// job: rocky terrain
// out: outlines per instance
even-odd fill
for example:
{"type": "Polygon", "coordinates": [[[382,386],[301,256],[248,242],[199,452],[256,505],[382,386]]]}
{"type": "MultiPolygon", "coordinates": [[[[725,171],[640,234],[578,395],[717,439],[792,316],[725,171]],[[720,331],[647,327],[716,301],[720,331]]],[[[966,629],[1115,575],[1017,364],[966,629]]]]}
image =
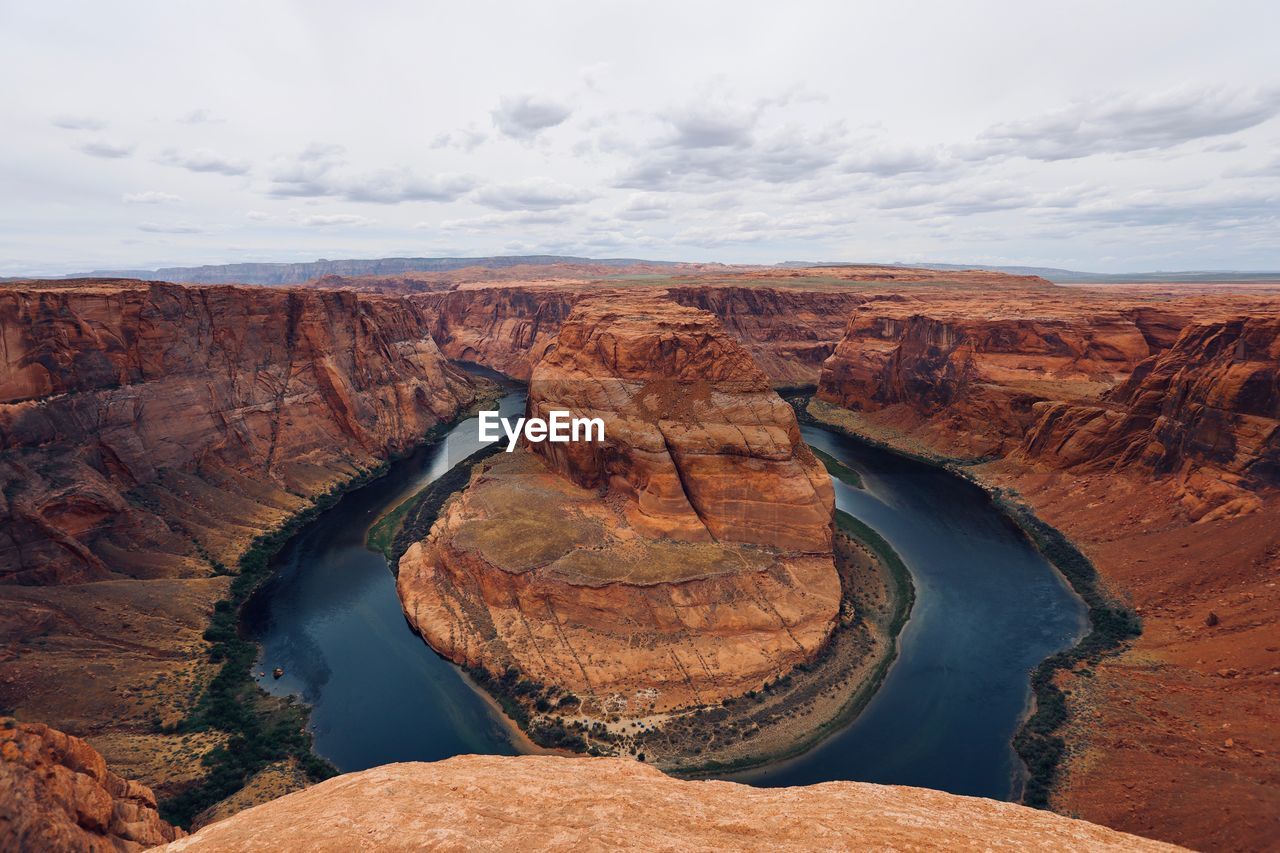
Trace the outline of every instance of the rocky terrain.
{"type": "Polygon", "coordinates": [[[111,773],[101,755],[80,738],[72,737],[41,724],[20,723],[8,717],[0,720],[0,848],[16,851],[141,851],[183,837],[186,833],[160,819],[152,791],[146,786],[111,773]]]}
{"type": "MultiPolygon", "coordinates": [[[[436,647],[468,663],[503,661],[512,687],[544,679],[564,717],[650,713],[736,694],[811,656],[830,631],[841,593],[831,563],[830,500],[770,387],[820,382],[817,403],[842,426],[896,448],[950,462],[1005,496],[1015,495],[1077,543],[1097,566],[1106,592],[1142,616],[1144,632],[1118,655],[1055,677],[1068,696],[1067,755],[1053,795],[1053,808],[1122,829],[1207,849],[1257,849],[1280,834],[1274,694],[1280,679],[1280,500],[1278,496],[1280,290],[1270,286],[1053,287],[1041,279],[988,272],[891,268],[581,267],[570,261],[487,269],[369,270],[362,267],[284,270],[289,277],[329,274],[303,288],[186,287],[133,281],[9,282],[0,296],[0,709],[85,736],[122,775],[142,780],[163,797],[201,778],[201,756],[227,739],[216,731],[169,734],[216,672],[204,634],[240,558],[253,541],[323,493],[407,447],[472,400],[473,384],[445,360],[459,357],[535,382],[530,405],[594,408],[623,425],[600,454],[515,453],[490,460],[400,568],[406,610],[436,647]],[[659,694],[637,693],[636,668],[659,643],[676,651],[656,673],[659,694]],[[702,373],[707,393],[676,393],[661,378],[702,373]],[[567,519],[553,527],[521,510],[532,502],[567,519]],[[786,523],[771,515],[759,495],[791,502],[786,523]],[[621,607],[635,623],[606,618],[621,607]]],[[[252,803],[242,796],[216,815],[252,803]]]]}
{"type": "Polygon", "coordinates": [[[460,663],[500,676],[513,667],[526,679],[573,694],[589,712],[634,717],[691,705],[708,705],[756,688],[814,657],[834,628],[841,592],[832,557],[833,492],[827,474],[802,441],[792,409],[771,391],[768,379],[710,314],[644,295],[580,301],[533,372],[527,411],[539,416],[555,408],[605,420],[605,442],[532,445],[510,456],[501,453],[477,472],[461,497],[447,505],[427,540],[410,547],[400,560],[399,589],[407,616],[433,647],[460,663]]]}
{"type": "Polygon", "coordinates": [[[0,709],[91,737],[113,763],[161,788],[179,787],[201,772],[199,757],[215,740],[160,734],[159,729],[180,719],[211,674],[204,635],[216,601],[226,595],[233,566],[252,541],[339,484],[410,446],[472,399],[472,383],[444,360],[427,333],[428,316],[405,299],[351,293],[88,281],[10,285],[0,291],[0,626],[0,709]]]}
{"type": "Polygon", "coordinates": [[[946,293],[902,301],[870,301],[855,311],[832,357],[825,364],[818,393],[825,415],[849,429],[912,453],[953,460],[987,485],[1016,493],[1042,517],[1069,535],[1096,564],[1108,592],[1143,617],[1143,634],[1122,654],[1079,676],[1060,675],[1073,713],[1065,733],[1071,748],[1054,806],[1119,828],[1211,849],[1253,849],[1280,830],[1274,759],[1280,740],[1265,708],[1280,679],[1280,647],[1271,639],[1280,621],[1280,507],[1275,470],[1280,451],[1280,351],[1276,346],[1280,297],[1254,289],[1236,295],[1221,288],[1183,297],[1157,289],[1069,289],[1054,293],[1007,293],[998,307],[946,293]]]}
{"type": "Polygon", "coordinates": [[[679,781],[635,761],[527,756],[516,758],[465,756],[440,762],[392,764],[335,778],[219,822],[164,848],[168,851],[345,850],[357,849],[404,850],[424,848],[503,850],[794,850],[883,849],[929,851],[1043,850],[1150,851],[1179,849],[1081,821],[1011,804],[920,789],[841,781],[802,788],[762,789],[734,783],[679,781]]]}

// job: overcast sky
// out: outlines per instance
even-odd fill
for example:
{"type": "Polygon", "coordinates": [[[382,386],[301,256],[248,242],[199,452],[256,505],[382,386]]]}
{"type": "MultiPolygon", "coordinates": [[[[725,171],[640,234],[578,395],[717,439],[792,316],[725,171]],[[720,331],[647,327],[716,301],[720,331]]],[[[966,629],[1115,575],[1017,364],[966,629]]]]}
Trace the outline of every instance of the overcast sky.
{"type": "Polygon", "coordinates": [[[0,2],[0,275],[185,264],[357,257],[549,253],[755,263],[800,260],[1011,263],[1106,271],[1169,269],[1280,269],[1280,2],[881,2],[474,3],[380,2],[0,2]]]}

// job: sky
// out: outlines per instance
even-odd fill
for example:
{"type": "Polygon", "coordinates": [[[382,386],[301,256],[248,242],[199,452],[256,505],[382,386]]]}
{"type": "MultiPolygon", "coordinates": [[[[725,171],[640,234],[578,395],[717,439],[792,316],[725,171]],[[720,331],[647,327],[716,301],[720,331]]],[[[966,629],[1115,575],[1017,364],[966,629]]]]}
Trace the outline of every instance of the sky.
{"type": "Polygon", "coordinates": [[[1192,269],[1280,270],[1280,2],[748,2],[301,2],[0,2],[0,276],[250,261],[540,253],[718,262],[850,261],[1022,264],[1105,272],[1192,269]]]}

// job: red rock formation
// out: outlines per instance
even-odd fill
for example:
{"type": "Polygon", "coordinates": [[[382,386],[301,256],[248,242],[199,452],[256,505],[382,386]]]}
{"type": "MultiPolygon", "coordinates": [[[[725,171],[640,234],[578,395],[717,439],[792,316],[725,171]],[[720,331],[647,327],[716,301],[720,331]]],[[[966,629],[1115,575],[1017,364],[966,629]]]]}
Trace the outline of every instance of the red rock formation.
{"type": "Polygon", "coordinates": [[[94,580],[116,575],[143,577],[204,575],[210,566],[199,549],[229,564],[252,536],[302,504],[297,494],[313,494],[392,452],[406,448],[436,423],[451,416],[470,395],[468,380],[448,367],[426,332],[428,316],[407,301],[336,292],[184,287],[162,284],[88,282],[61,286],[39,284],[11,287],[0,295],[0,327],[5,357],[0,369],[0,582],[52,583],[94,580]]]}
{"type": "Polygon", "coordinates": [[[1046,399],[1077,399],[1095,394],[1125,377],[1151,351],[1147,338],[1131,317],[1120,311],[1041,310],[1032,302],[1011,310],[1007,304],[990,313],[985,306],[936,306],[913,300],[869,303],[853,314],[843,338],[823,368],[818,398],[856,411],[885,413],[878,419],[905,431],[923,433],[922,439],[976,457],[1011,451],[1034,421],[1033,404],[1046,399]]]}
{"type": "Polygon", "coordinates": [[[1140,469],[1156,477],[1175,476],[1183,486],[1181,495],[1192,520],[1211,519],[1260,507],[1257,490],[1280,486],[1280,320],[1273,318],[1239,318],[1231,321],[1190,324],[1171,347],[1139,364],[1127,381],[1103,397],[1100,405],[1086,406],[1055,402],[1036,406],[1037,421],[1017,454],[1020,458],[1057,467],[1096,470],[1140,469]]]}
{"type": "Polygon", "coordinates": [[[802,441],[792,409],[770,390],[769,379],[708,312],[675,306],[659,296],[597,299],[580,303],[532,374],[528,412],[544,419],[554,409],[604,419],[607,429],[604,443],[539,443],[529,446],[548,460],[551,468],[585,488],[600,488],[626,499],[630,525],[651,535],[671,535],[682,540],[735,542],[774,546],[786,551],[830,553],[833,498],[829,477],[802,441]]]}
{"type": "Polygon", "coordinates": [[[657,297],[631,297],[581,301],[532,375],[529,410],[535,414],[557,409],[605,420],[604,443],[541,444],[491,463],[444,512],[427,541],[413,545],[400,561],[399,590],[409,620],[435,648],[455,660],[500,674],[511,665],[537,681],[565,688],[607,709],[632,715],[716,701],[760,686],[815,655],[833,629],[841,593],[831,554],[832,487],[826,473],[801,440],[793,413],[769,388],[768,379],[710,315],[657,297]]]}
{"type": "MultiPolygon", "coordinates": [[[[862,292],[773,288],[762,285],[684,285],[667,288],[648,288],[639,291],[663,295],[680,304],[703,309],[715,314],[726,330],[741,342],[775,385],[795,385],[816,383],[819,367],[840,339],[849,311],[867,298],[862,292]]],[[[432,333],[443,352],[451,358],[473,361],[518,378],[527,379],[576,301],[609,288],[608,282],[537,286],[464,289],[445,294],[420,297],[422,303],[438,314],[432,333]]],[[[618,288],[616,293],[636,293],[636,288],[618,288]]]]}
{"type": "MultiPolygon", "coordinates": [[[[336,484],[413,444],[433,425],[452,416],[474,394],[470,380],[447,365],[428,335],[429,315],[405,299],[335,292],[92,281],[7,285],[0,299],[0,706],[92,738],[115,767],[169,793],[203,772],[194,744],[155,728],[179,720],[212,674],[203,633],[231,578],[216,574],[215,561],[230,567],[251,541],[336,484]]],[[[216,746],[197,737],[195,747],[216,746]]]]}
{"type": "MultiPolygon", "coordinates": [[[[989,455],[993,461],[967,469],[986,484],[1014,490],[1043,518],[1067,534],[1095,563],[1106,589],[1142,615],[1143,632],[1130,649],[1081,674],[1060,674],[1072,712],[1063,735],[1072,749],[1053,799],[1055,807],[1116,827],[1207,849],[1261,849],[1280,831],[1280,799],[1274,783],[1274,754],[1280,747],[1273,706],[1278,609],[1274,589],[1280,551],[1280,492],[1276,490],[1280,300],[1258,289],[1239,295],[1210,289],[1188,295],[1180,288],[1068,289],[1055,294],[1006,294],[997,309],[975,296],[924,300],[912,329],[890,326],[904,306],[864,307],[827,365],[818,396],[850,410],[814,407],[820,415],[904,450],[954,456],[989,455]],[[1046,361],[1041,339],[1023,337],[1020,322],[1032,315],[1089,331],[1100,312],[1114,318],[1102,330],[1130,321],[1152,354],[1123,371],[1125,359],[1085,360],[1115,370],[1115,381],[1105,382],[1107,370],[1074,379],[1061,362],[1046,361]],[[981,337],[967,331],[957,342],[941,329],[987,325],[1004,319],[1011,347],[1002,350],[1005,370],[994,368],[981,337]]],[[[1064,342],[1084,341],[1082,334],[1057,332],[1064,342]]]]}
{"type": "Polygon", "coordinates": [[[183,837],[186,833],[160,819],[154,796],[148,787],[110,772],[100,754],[82,740],[39,724],[15,722],[11,717],[0,719],[0,849],[19,851],[140,851],[183,837]]]}
{"type": "Polygon", "coordinates": [[[470,849],[742,850],[746,851],[891,849],[921,851],[982,851],[996,849],[1055,851],[1169,851],[1180,849],[1077,820],[1006,803],[915,788],[844,782],[792,788],[757,788],[735,783],[677,780],[639,762],[616,759],[463,756],[436,763],[401,763],[341,776],[211,825],[165,849],[171,851],[336,850],[364,849],[403,850],[442,846],[470,849]]]}

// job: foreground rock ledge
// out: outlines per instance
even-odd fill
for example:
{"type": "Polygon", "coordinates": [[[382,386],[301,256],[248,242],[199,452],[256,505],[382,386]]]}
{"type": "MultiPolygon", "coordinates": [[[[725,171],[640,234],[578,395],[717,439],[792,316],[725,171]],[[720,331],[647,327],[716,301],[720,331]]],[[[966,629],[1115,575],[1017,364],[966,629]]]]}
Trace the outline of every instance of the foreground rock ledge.
{"type": "Polygon", "coordinates": [[[169,845],[166,851],[348,850],[575,850],[579,849],[670,850],[887,849],[912,850],[1175,850],[1179,848],[1019,805],[922,789],[842,782],[795,788],[763,789],[729,782],[683,781],[667,777],[652,767],[627,760],[597,758],[463,756],[435,763],[401,763],[341,776],[243,812],[169,845]]]}

